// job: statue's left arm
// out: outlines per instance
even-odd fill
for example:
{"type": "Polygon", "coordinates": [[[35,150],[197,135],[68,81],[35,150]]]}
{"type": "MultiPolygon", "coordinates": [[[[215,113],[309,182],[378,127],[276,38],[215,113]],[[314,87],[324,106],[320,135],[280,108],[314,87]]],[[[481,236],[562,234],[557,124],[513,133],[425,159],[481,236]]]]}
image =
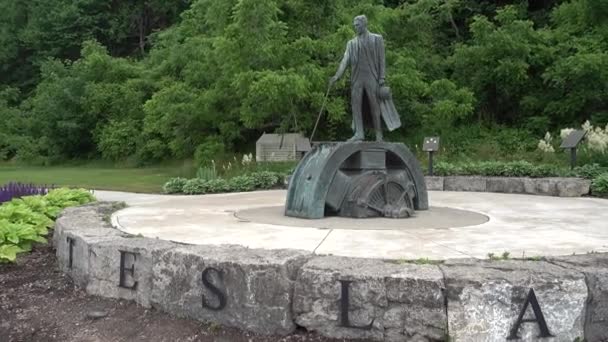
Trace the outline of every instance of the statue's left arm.
{"type": "Polygon", "coordinates": [[[382,36],[379,36],[378,43],[378,47],[379,69],[379,82],[380,86],[383,86],[385,82],[385,50],[384,41],[382,36]]]}

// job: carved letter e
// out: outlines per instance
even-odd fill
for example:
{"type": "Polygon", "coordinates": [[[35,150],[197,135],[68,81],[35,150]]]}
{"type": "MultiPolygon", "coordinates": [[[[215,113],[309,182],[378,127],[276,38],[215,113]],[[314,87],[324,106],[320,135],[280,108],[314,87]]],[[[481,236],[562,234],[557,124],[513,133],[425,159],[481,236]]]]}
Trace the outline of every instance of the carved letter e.
{"type": "Polygon", "coordinates": [[[350,323],[349,318],[349,288],[352,281],[339,280],[341,285],[341,296],[340,300],[341,308],[341,326],[345,327],[366,330],[371,330],[374,322],[374,319],[368,325],[364,326],[354,326],[350,323]]]}

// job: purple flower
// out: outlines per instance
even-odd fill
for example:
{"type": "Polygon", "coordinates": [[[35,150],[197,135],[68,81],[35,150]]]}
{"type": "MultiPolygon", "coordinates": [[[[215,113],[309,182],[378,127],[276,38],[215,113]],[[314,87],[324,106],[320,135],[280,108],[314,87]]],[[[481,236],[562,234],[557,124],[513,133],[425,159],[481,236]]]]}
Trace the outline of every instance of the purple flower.
{"type": "Polygon", "coordinates": [[[0,186],[0,204],[11,200],[14,198],[19,198],[24,196],[39,195],[43,195],[47,194],[49,190],[54,187],[40,186],[32,184],[24,184],[15,182],[11,182],[5,185],[0,186]]]}

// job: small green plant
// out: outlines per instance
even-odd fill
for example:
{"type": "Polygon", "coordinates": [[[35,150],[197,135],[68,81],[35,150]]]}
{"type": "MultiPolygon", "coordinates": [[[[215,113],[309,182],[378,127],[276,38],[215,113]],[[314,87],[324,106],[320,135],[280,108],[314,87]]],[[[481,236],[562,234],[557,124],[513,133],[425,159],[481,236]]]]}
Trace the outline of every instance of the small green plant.
{"type": "Polygon", "coordinates": [[[145,238],[143,237],[145,236],[140,233],[139,233],[135,235],[131,234],[129,234],[123,237],[128,238],[145,238]]]}
{"type": "Polygon", "coordinates": [[[498,256],[493,253],[487,253],[488,259],[495,261],[504,260],[508,260],[510,257],[510,253],[506,251],[499,256],[498,256]]]}
{"type": "Polygon", "coordinates": [[[177,178],[173,178],[166,182],[163,187],[163,192],[168,194],[172,194],[179,193],[183,192],[183,188],[187,181],[187,179],[178,177],[177,178]]]}
{"type": "Polygon", "coordinates": [[[605,197],[608,196],[608,172],[598,175],[597,177],[592,180],[591,189],[592,194],[599,196],[605,197]]]}
{"type": "Polygon", "coordinates": [[[221,331],[221,325],[220,325],[217,323],[213,322],[209,324],[208,328],[211,333],[216,334],[221,331]]]}

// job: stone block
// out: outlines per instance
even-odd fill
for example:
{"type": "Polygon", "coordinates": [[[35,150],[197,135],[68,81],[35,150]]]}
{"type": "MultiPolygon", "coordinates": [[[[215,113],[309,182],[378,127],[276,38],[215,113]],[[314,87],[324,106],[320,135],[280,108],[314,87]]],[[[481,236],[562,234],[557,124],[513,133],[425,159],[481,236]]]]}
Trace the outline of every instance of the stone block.
{"type": "Polygon", "coordinates": [[[443,277],[438,267],[430,265],[396,264],[378,260],[337,257],[330,256],[313,258],[301,268],[296,285],[293,305],[295,318],[297,324],[331,338],[351,338],[381,341],[414,341],[441,340],[445,337],[446,319],[443,294],[443,277]],[[344,313],[342,309],[345,305],[342,296],[344,286],[348,288],[348,327],[343,324],[344,313]],[[367,330],[353,327],[370,326],[367,330]]]}
{"type": "Polygon", "coordinates": [[[523,193],[526,194],[533,194],[533,195],[537,194],[536,186],[537,188],[536,180],[531,178],[522,178],[523,185],[524,189],[523,193]]]}
{"type": "Polygon", "coordinates": [[[586,311],[584,328],[586,341],[608,341],[608,254],[589,254],[588,255],[557,257],[548,260],[563,267],[583,272],[586,278],[589,294],[586,311]]]}
{"type": "Polygon", "coordinates": [[[443,191],[444,189],[444,177],[438,176],[425,176],[425,180],[427,188],[427,190],[432,191],[443,191]]]}
{"type": "Polygon", "coordinates": [[[448,177],[445,177],[444,184],[444,191],[465,191],[486,192],[486,184],[487,182],[485,177],[463,176],[452,176],[448,177]]]}
{"type": "MultiPolygon", "coordinates": [[[[449,332],[451,338],[457,341],[504,341],[510,336],[532,288],[534,290],[539,306],[546,321],[549,333],[555,337],[552,341],[573,341],[578,338],[582,339],[587,291],[584,275],[580,272],[566,269],[546,262],[536,261],[503,261],[453,260],[439,266],[444,272],[446,279],[449,332]]],[[[535,322],[523,322],[516,333],[523,341],[537,341],[540,334],[539,324],[535,322]]],[[[524,319],[535,318],[531,305],[528,306],[524,319]]]]}
{"type": "Polygon", "coordinates": [[[557,190],[558,196],[563,197],[580,197],[586,195],[588,195],[590,191],[591,181],[583,179],[577,178],[562,178],[557,184],[557,190]]]}
{"type": "Polygon", "coordinates": [[[150,295],[152,287],[152,267],[158,260],[161,253],[179,245],[166,241],[146,238],[130,237],[128,238],[120,238],[94,243],[89,246],[88,281],[86,287],[87,293],[104,297],[133,300],[145,307],[150,307],[150,295]],[[122,263],[122,284],[121,281],[121,261],[122,263]]]}
{"type": "Polygon", "coordinates": [[[105,235],[93,234],[88,234],[76,231],[67,231],[57,237],[55,245],[59,268],[71,277],[75,284],[81,287],[86,287],[89,280],[89,266],[90,246],[96,243],[120,239],[120,237],[112,234],[105,235]]]}
{"type": "Polygon", "coordinates": [[[522,178],[508,177],[491,177],[487,178],[486,189],[487,192],[506,193],[525,193],[524,181],[522,178]]]}
{"type": "Polygon", "coordinates": [[[540,178],[534,180],[536,184],[535,189],[535,194],[539,195],[552,196],[558,196],[559,193],[556,185],[560,182],[560,178],[540,178]]]}
{"type": "Polygon", "coordinates": [[[171,314],[238,328],[263,334],[286,334],[295,330],[291,306],[297,269],[305,263],[310,254],[304,251],[288,250],[263,250],[249,249],[239,246],[224,246],[194,246],[180,247],[163,252],[153,268],[153,284],[151,296],[152,305],[171,314]]]}
{"type": "Polygon", "coordinates": [[[66,209],[55,222],[53,237],[53,244],[56,249],[56,254],[60,269],[70,276],[76,284],[82,287],[86,287],[89,279],[89,262],[90,246],[95,243],[119,239],[122,236],[127,235],[115,229],[112,229],[104,219],[104,212],[113,205],[109,203],[98,202],[94,204],[66,209]]]}
{"type": "Polygon", "coordinates": [[[65,208],[59,215],[55,222],[53,238],[53,244],[56,245],[58,239],[67,231],[79,231],[77,232],[88,231],[94,235],[104,236],[110,234],[117,236],[123,234],[112,228],[109,221],[111,213],[116,209],[116,202],[94,202],[83,206],[65,208]]]}

